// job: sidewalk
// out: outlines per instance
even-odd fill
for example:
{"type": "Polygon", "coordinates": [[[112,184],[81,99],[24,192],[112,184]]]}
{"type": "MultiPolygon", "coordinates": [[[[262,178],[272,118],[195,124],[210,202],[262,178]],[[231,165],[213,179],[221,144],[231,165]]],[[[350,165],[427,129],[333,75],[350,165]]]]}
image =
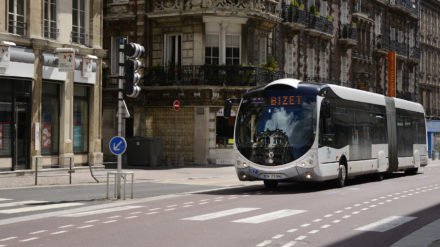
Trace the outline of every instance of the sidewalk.
{"type": "MultiPolygon", "coordinates": [[[[134,171],[134,183],[142,182],[165,183],[196,185],[208,185],[229,187],[230,186],[239,186],[245,184],[237,179],[234,166],[202,166],[198,167],[192,167],[148,170],[144,169],[123,169],[123,171],[134,171]]],[[[0,188],[12,188],[35,187],[35,174],[31,171],[18,171],[16,172],[0,172],[0,188]]],[[[46,186],[69,185],[69,174],[67,170],[58,170],[54,169],[49,171],[40,171],[37,178],[38,186],[46,186]]],[[[71,175],[72,185],[86,185],[97,184],[97,182],[93,177],[88,167],[77,168],[71,175]]],[[[106,169],[100,168],[92,170],[94,177],[98,180],[100,184],[106,184],[107,178],[107,172],[117,170],[113,169],[106,169]]]]}

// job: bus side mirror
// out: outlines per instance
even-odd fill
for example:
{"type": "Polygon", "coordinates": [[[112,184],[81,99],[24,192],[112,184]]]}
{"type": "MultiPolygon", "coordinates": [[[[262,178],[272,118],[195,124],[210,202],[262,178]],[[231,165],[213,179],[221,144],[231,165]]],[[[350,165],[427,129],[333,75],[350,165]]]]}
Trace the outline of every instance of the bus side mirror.
{"type": "Polygon", "coordinates": [[[225,99],[224,106],[224,116],[225,118],[229,118],[231,116],[231,112],[233,104],[232,100],[228,99],[226,101],[225,99]]]}

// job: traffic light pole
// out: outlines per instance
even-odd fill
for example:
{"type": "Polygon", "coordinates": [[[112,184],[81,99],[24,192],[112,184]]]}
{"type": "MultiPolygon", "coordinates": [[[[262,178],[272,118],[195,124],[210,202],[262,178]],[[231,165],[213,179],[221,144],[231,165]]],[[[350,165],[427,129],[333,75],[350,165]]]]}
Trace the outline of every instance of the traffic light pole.
{"type": "MultiPolygon", "coordinates": [[[[122,115],[123,111],[123,94],[122,90],[123,90],[124,79],[121,78],[124,76],[124,67],[123,65],[125,61],[124,47],[127,42],[126,38],[119,38],[119,67],[118,67],[120,77],[118,80],[118,109],[117,113],[118,123],[118,136],[125,137],[125,131],[123,131],[123,119],[122,115]]],[[[117,155],[117,172],[116,179],[115,184],[116,182],[117,199],[121,199],[121,183],[122,161],[122,155],[117,155]]]]}

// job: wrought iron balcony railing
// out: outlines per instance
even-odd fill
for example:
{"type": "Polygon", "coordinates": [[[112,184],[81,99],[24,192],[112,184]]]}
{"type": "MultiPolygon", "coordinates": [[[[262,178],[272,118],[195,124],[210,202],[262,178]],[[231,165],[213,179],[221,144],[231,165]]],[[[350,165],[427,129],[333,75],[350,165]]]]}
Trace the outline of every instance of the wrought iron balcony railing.
{"type": "Polygon", "coordinates": [[[325,17],[321,16],[316,16],[310,13],[309,12],[308,24],[308,28],[312,29],[325,33],[332,35],[333,33],[333,27],[332,22],[325,17]]]}
{"type": "Polygon", "coordinates": [[[282,14],[282,18],[284,22],[292,23],[296,23],[305,26],[307,26],[308,22],[307,23],[308,17],[307,19],[308,14],[306,10],[293,6],[295,5],[284,5],[283,7],[282,14]]]}
{"type": "Polygon", "coordinates": [[[149,13],[149,17],[159,17],[164,15],[169,16],[175,15],[205,13],[211,13],[227,12],[243,14],[256,15],[265,17],[276,18],[276,19],[280,18],[280,12],[278,7],[280,0],[212,0],[208,1],[198,0],[152,0],[152,4],[153,8],[151,13],[149,13]]]}
{"type": "Polygon", "coordinates": [[[411,15],[418,16],[419,8],[418,4],[418,0],[390,0],[389,2],[391,6],[394,6],[403,11],[410,13],[411,15]]]}
{"type": "Polygon", "coordinates": [[[281,71],[276,71],[265,68],[250,66],[215,65],[185,65],[181,66],[156,66],[145,68],[144,73],[144,86],[158,86],[181,85],[200,85],[223,86],[253,86],[264,85],[274,80],[287,77],[292,77],[294,76],[281,71]]]}
{"type": "Polygon", "coordinates": [[[340,31],[340,38],[343,39],[348,39],[357,40],[357,29],[352,26],[353,25],[348,24],[344,24],[343,23],[342,28],[340,31]]]}

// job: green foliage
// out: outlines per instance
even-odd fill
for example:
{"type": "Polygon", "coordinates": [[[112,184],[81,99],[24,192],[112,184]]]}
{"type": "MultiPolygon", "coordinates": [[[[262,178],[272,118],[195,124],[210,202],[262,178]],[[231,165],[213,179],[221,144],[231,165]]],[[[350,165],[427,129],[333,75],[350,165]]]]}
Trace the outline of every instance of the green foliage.
{"type": "Polygon", "coordinates": [[[278,64],[276,60],[272,55],[268,55],[267,60],[267,62],[265,66],[264,67],[271,71],[275,71],[278,70],[278,64]]]}
{"type": "Polygon", "coordinates": [[[310,7],[310,13],[317,17],[320,16],[320,13],[318,9],[313,5],[310,7]]]}

